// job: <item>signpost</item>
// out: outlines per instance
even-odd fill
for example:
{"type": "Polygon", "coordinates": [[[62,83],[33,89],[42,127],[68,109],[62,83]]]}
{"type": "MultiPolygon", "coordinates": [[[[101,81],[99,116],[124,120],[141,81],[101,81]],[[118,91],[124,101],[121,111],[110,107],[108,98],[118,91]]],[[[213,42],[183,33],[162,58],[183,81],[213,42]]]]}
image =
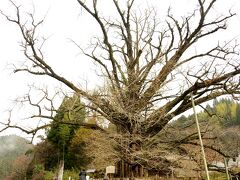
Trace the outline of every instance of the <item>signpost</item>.
{"type": "Polygon", "coordinates": [[[116,170],[115,166],[107,166],[106,169],[106,174],[108,175],[109,173],[109,179],[111,179],[113,174],[115,174],[115,168],[116,170]]]}

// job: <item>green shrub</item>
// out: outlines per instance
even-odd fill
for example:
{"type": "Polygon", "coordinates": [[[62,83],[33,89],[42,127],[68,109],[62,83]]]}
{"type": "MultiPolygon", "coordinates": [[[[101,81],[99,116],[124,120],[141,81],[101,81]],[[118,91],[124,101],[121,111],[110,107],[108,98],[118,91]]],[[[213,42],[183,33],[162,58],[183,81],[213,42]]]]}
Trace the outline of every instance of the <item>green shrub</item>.
{"type": "Polygon", "coordinates": [[[68,177],[72,177],[71,178],[76,180],[80,177],[79,176],[78,174],[80,173],[74,170],[65,170],[64,173],[63,179],[66,180],[68,180],[68,177]]]}
{"type": "Polygon", "coordinates": [[[38,174],[43,171],[44,171],[44,168],[42,164],[37,164],[34,166],[33,173],[34,174],[38,174]]]}
{"type": "Polygon", "coordinates": [[[52,180],[55,174],[53,173],[55,172],[49,171],[45,171],[44,175],[44,179],[47,180],[52,180]]]}
{"type": "MultiPolygon", "coordinates": [[[[63,180],[68,180],[68,177],[72,177],[70,178],[72,179],[78,180],[78,172],[74,170],[65,170],[64,173],[63,180]]],[[[52,180],[55,174],[54,172],[50,171],[45,171],[44,175],[44,179],[47,180],[52,180]]]]}

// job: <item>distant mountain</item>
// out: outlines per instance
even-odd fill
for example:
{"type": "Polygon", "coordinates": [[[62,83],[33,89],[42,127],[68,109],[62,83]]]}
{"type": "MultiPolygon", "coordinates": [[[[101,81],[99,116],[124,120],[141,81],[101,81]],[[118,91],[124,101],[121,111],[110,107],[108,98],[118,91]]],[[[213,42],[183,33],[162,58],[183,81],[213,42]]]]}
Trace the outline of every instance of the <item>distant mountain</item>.
{"type": "Polygon", "coordinates": [[[15,135],[9,135],[7,136],[0,136],[0,179],[2,179],[12,171],[12,164],[17,157],[18,157],[25,154],[28,150],[32,148],[33,146],[30,142],[23,138],[15,135]]]}

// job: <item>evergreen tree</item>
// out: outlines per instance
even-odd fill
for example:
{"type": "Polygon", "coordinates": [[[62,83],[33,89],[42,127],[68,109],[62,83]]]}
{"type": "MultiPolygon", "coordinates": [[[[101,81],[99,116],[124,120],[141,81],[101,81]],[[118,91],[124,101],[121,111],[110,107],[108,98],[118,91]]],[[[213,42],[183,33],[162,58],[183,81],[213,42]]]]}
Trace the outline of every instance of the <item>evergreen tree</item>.
{"type": "MultiPolygon", "coordinates": [[[[53,122],[52,123],[47,133],[47,140],[53,144],[58,151],[58,159],[64,159],[65,161],[65,168],[68,169],[74,167],[79,165],[77,164],[76,163],[77,159],[75,157],[73,153],[71,153],[70,146],[71,141],[74,136],[77,129],[79,128],[78,124],[84,122],[86,113],[85,110],[83,103],[80,101],[80,97],[76,95],[72,96],[74,97],[65,97],[61,105],[58,110],[53,122]]],[[[51,164],[55,166],[57,165],[55,164],[51,164]]]]}

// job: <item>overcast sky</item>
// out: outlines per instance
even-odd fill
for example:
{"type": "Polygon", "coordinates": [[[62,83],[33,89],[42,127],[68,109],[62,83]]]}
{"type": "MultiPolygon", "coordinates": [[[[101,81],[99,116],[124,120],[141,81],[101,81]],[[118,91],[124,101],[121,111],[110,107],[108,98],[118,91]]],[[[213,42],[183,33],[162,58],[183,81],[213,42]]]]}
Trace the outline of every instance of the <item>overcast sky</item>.
{"type": "MultiPolygon", "coordinates": [[[[45,16],[44,24],[42,25],[40,34],[48,38],[48,39],[44,47],[45,56],[58,72],[72,80],[82,84],[83,86],[86,79],[91,87],[96,83],[94,67],[91,64],[80,57],[78,49],[71,43],[70,38],[84,45],[88,43],[91,36],[98,34],[98,28],[92,19],[90,19],[77,3],[77,0],[15,0],[14,2],[18,5],[22,5],[21,8],[23,13],[35,11],[36,18],[39,19],[45,16]]],[[[19,46],[21,39],[19,31],[16,26],[6,21],[4,17],[0,15],[0,80],[1,84],[0,93],[0,113],[1,111],[0,122],[7,118],[5,111],[13,105],[12,100],[17,97],[22,95],[28,91],[28,84],[35,82],[42,84],[46,83],[51,86],[58,86],[59,84],[46,78],[36,78],[24,73],[13,74],[11,64],[17,64],[25,59],[19,46]]],[[[196,0],[149,0],[147,1],[148,6],[153,6],[157,8],[160,15],[165,14],[170,5],[172,8],[172,12],[177,15],[183,15],[190,11],[198,1],[196,0]]],[[[232,12],[240,13],[240,0],[218,0],[217,4],[214,8],[214,12],[221,14],[226,14],[228,9],[232,9],[232,12]]],[[[236,38],[240,40],[239,36],[240,32],[240,17],[238,14],[230,21],[227,33],[223,34],[227,41],[232,38],[236,38]]],[[[0,9],[5,13],[11,16],[14,16],[14,8],[8,0],[0,0],[0,9]]],[[[111,15],[113,9],[110,0],[99,0],[102,9],[104,9],[107,14],[111,15]]],[[[143,2],[143,0],[138,0],[142,5],[147,6],[143,2]]],[[[19,114],[24,112],[20,111],[19,114]]],[[[10,131],[14,133],[16,131],[10,131]]],[[[224,37],[219,37],[220,39],[224,37]]]]}

